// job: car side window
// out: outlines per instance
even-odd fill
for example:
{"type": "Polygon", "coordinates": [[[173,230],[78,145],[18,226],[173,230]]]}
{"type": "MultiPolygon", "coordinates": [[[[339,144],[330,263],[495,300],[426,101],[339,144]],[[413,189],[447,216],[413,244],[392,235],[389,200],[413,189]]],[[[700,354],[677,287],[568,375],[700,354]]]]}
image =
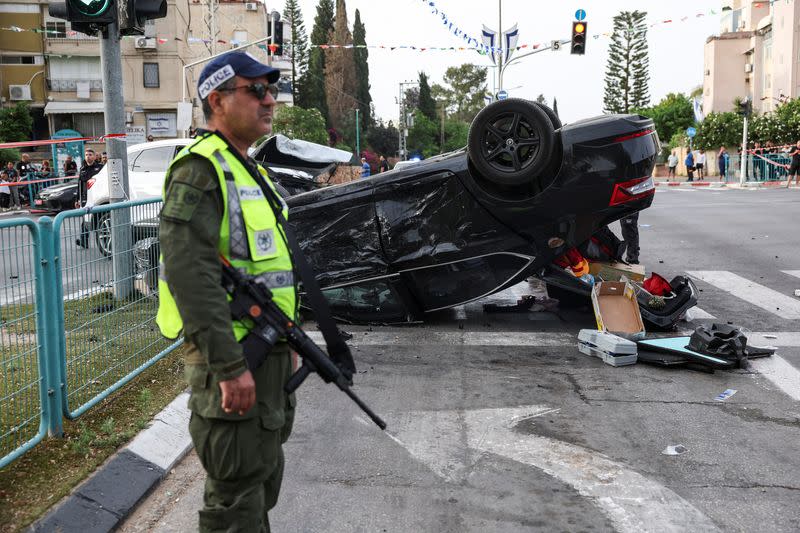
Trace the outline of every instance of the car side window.
{"type": "Polygon", "coordinates": [[[162,147],[152,148],[143,150],[136,159],[131,170],[137,172],[166,172],[167,168],[173,157],[175,148],[174,146],[164,146],[162,147]]]}

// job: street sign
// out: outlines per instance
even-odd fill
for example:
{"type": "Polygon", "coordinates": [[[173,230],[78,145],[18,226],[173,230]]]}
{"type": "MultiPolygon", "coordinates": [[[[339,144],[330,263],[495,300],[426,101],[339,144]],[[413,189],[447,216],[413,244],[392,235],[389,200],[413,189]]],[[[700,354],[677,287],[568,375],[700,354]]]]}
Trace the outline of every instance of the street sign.
{"type": "Polygon", "coordinates": [[[693,138],[696,134],[696,129],[693,127],[688,127],[686,131],[686,135],[690,138],[693,138]]]}
{"type": "Polygon", "coordinates": [[[497,100],[504,100],[508,98],[508,94],[506,90],[499,90],[496,96],[497,100]]]}
{"type": "Polygon", "coordinates": [[[578,9],[575,13],[575,19],[579,21],[583,21],[586,17],[586,11],[582,9],[578,9]]]}

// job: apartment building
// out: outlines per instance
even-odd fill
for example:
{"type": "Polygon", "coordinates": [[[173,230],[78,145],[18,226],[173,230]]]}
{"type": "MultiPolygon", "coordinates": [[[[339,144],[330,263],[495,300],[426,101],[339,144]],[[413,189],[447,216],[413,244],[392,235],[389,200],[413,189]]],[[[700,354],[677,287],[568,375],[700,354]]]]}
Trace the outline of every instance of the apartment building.
{"type": "Polygon", "coordinates": [[[771,112],[783,99],[800,97],[800,0],[757,1],[733,0],[723,4],[720,34],[708,38],[704,51],[703,113],[733,111],[735,99],[751,98],[754,110],[760,113],[771,112]]]}
{"type": "MultiPolygon", "coordinates": [[[[130,142],[143,142],[147,136],[166,138],[180,136],[177,121],[179,101],[193,102],[193,125],[201,125],[202,115],[195,88],[197,78],[203,65],[183,68],[210,55],[239,47],[247,42],[266,36],[269,12],[264,3],[232,1],[169,0],[166,18],[148,22],[144,36],[123,37],[121,47],[126,123],[130,142]]],[[[106,133],[104,126],[103,88],[99,39],[72,30],[69,22],[48,16],[48,2],[42,0],[17,0],[0,3],[4,26],[12,25],[24,30],[45,29],[41,33],[0,31],[0,85],[5,104],[28,100],[37,125],[36,138],[46,138],[61,130],[74,130],[85,136],[98,136],[106,133]]],[[[292,69],[287,57],[268,58],[285,72],[287,82],[292,69]]],[[[279,102],[291,104],[291,83],[283,83],[279,102]]],[[[264,62],[268,61],[266,49],[250,46],[249,51],[264,62]]]]}

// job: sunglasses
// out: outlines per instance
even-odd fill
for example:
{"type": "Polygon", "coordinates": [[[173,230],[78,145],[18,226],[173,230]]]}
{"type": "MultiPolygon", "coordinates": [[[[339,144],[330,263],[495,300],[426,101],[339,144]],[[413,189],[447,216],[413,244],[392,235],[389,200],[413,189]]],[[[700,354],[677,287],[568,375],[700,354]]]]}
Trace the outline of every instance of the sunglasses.
{"type": "Polygon", "coordinates": [[[278,87],[274,84],[267,84],[258,82],[249,85],[237,86],[236,87],[216,89],[220,91],[234,91],[240,89],[246,89],[255,96],[256,96],[259,101],[264,99],[268,91],[272,95],[273,99],[277,99],[278,93],[278,87]]]}

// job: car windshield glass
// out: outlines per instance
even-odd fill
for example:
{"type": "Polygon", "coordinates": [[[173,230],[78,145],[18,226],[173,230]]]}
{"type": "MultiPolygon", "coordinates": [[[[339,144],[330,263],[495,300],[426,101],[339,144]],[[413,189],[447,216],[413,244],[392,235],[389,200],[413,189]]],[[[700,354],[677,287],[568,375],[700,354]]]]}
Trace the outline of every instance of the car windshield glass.
{"type": "Polygon", "coordinates": [[[143,150],[135,160],[131,170],[138,172],[166,172],[167,168],[173,157],[175,149],[174,146],[164,146],[162,147],[152,148],[143,150]]]}
{"type": "Polygon", "coordinates": [[[350,286],[323,290],[323,294],[328,301],[333,315],[340,314],[356,321],[389,322],[400,322],[405,321],[406,310],[392,287],[384,280],[373,280],[350,286]]]}

